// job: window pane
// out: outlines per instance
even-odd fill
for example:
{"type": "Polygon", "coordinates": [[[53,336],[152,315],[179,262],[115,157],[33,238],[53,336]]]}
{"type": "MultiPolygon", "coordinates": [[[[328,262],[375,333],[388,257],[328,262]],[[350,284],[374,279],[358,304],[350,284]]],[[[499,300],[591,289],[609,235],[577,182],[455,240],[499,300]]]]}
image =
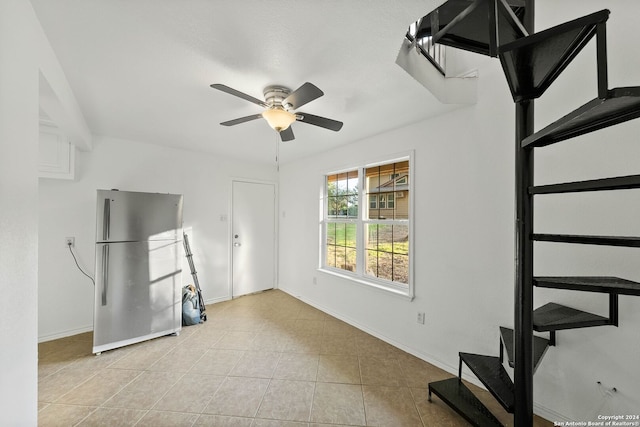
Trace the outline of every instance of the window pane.
{"type": "Polygon", "coordinates": [[[351,247],[355,248],[356,244],[356,225],[349,223],[336,224],[336,240],[335,244],[338,246],[351,247]]]}
{"type": "Polygon", "coordinates": [[[391,253],[393,250],[393,225],[387,225],[379,224],[378,227],[378,250],[391,253]]]}
{"type": "Polygon", "coordinates": [[[335,218],[338,213],[338,202],[337,197],[331,195],[328,199],[328,203],[327,212],[329,217],[331,217],[335,218]]]}
{"type": "Polygon", "coordinates": [[[366,268],[366,274],[369,275],[401,283],[408,283],[408,275],[409,269],[408,256],[409,252],[408,233],[409,225],[379,224],[366,224],[365,228],[366,244],[365,262],[366,268]]]}
{"type": "Polygon", "coordinates": [[[335,245],[338,246],[345,246],[345,228],[346,224],[342,223],[337,223],[339,224],[335,224],[336,230],[335,245]]]}
{"type": "Polygon", "coordinates": [[[396,191],[394,194],[394,198],[395,206],[394,215],[395,219],[409,219],[409,194],[408,190],[406,191],[396,191]]]}
{"type": "Polygon", "coordinates": [[[395,173],[397,173],[399,177],[400,176],[408,175],[409,169],[409,161],[407,160],[406,160],[394,163],[394,167],[395,173]]]}
{"type": "Polygon", "coordinates": [[[378,246],[378,224],[368,224],[365,226],[366,230],[366,234],[365,232],[366,240],[365,244],[368,249],[372,249],[376,250],[378,246]]]}
{"type": "Polygon", "coordinates": [[[346,193],[347,201],[347,213],[348,217],[353,218],[358,218],[358,212],[358,172],[356,171],[348,171],[347,174],[347,189],[346,193]]]}
{"type": "Polygon", "coordinates": [[[346,248],[345,255],[345,264],[344,269],[348,271],[356,271],[356,253],[357,253],[355,248],[346,248]]]}
{"type": "Polygon", "coordinates": [[[357,194],[352,194],[347,196],[347,216],[350,218],[357,218],[358,216],[358,198],[357,194]]]}
{"type": "Polygon", "coordinates": [[[331,175],[327,176],[327,195],[329,196],[333,196],[337,195],[337,184],[336,186],[337,179],[337,175],[331,175]]]}
{"type": "Polygon", "coordinates": [[[408,284],[409,266],[409,211],[409,160],[405,160],[364,168],[361,176],[356,169],[327,176],[327,201],[325,223],[326,266],[354,272],[400,284],[408,284]],[[361,248],[357,246],[356,236],[363,232],[362,241],[365,245],[361,248]],[[360,199],[364,199],[364,217],[359,217],[360,199]],[[355,265],[358,260],[364,260],[364,266],[355,265]],[[364,197],[359,194],[359,189],[364,190],[364,197]]]}
{"type": "Polygon", "coordinates": [[[392,254],[383,252],[378,252],[378,273],[377,277],[388,280],[393,280],[393,261],[392,254]]]}
{"type": "Polygon", "coordinates": [[[376,209],[377,207],[377,196],[375,195],[370,195],[369,198],[369,208],[372,209],[376,209]]]}
{"type": "Polygon", "coordinates": [[[365,254],[365,261],[366,269],[365,274],[375,277],[377,277],[378,271],[378,267],[377,258],[378,252],[374,250],[367,250],[365,254]]]}
{"type": "Polygon", "coordinates": [[[327,222],[326,247],[326,254],[325,265],[329,267],[333,267],[350,271],[355,271],[356,265],[356,235],[357,225],[354,223],[327,222]]]}
{"type": "Polygon", "coordinates": [[[339,217],[346,217],[347,215],[347,197],[345,196],[339,196],[335,198],[336,200],[336,216],[339,217]]]}
{"type": "Polygon", "coordinates": [[[356,171],[351,171],[347,172],[347,190],[349,194],[357,194],[358,190],[358,172],[356,171]]]}
{"type": "Polygon", "coordinates": [[[395,178],[393,187],[394,191],[393,195],[394,201],[394,219],[409,219],[409,165],[408,161],[404,161],[395,163],[395,171],[397,175],[397,178],[395,178]]]}
{"type": "Polygon", "coordinates": [[[336,268],[345,269],[346,265],[346,248],[342,247],[336,247],[336,257],[335,266],[336,268]]]}
{"type": "Polygon", "coordinates": [[[380,169],[379,165],[374,167],[370,167],[365,170],[366,179],[365,183],[366,191],[370,191],[376,188],[380,185],[380,169]]]}
{"type": "Polygon", "coordinates": [[[402,283],[407,284],[409,283],[409,259],[408,255],[393,254],[393,281],[402,283]]]}
{"type": "Polygon", "coordinates": [[[332,245],[327,245],[326,250],[326,261],[325,259],[326,266],[331,267],[336,267],[336,246],[332,245]]]}
{"type": "Polygon", "coordinates": [[[409,161],[402,161],[393,163],[371,167],[365,169],[365,192],[369,195],[370,199],[368,219],[408,219],[409,193],[409,161]],[[374,207],[371,201],[373,195],[378,195],[378,205],[374,207]]]}
{"type": "Polygon", "coordinates": [[[346,235],[346,242],[345,246],[353,248],[356,248],[356,237],[357,225],[353,223],[348,223],[350,224],[346,224],[345,237],[346,235]]]}
{"type": "Polygon", "coordinates": [[[408,232],[409,230],[408,226],[404,225],[393,225],[393,253],[398,254],[403,254],[407,255],[409,252],[409,236],[408,232]]]}
{"type": "Polygon", "coordinates": [[[329,217],[346,217],[357,218],[358,212],[358,170],[351,171],[327,176],[327,212],[329,217]]]}
{"type": "Polygon", "coordinates": [[[347,178],[346,174],[340,174],[343,176],[339,176],[339,177],[336,183],[337,187],[337,194],[345,194],[347,191],[347,178]]]}
{"type": "Polygon", "coordinates": [[[335,245],[336,225],[335,223],[328,223],[327,225],[326,238],[326,244],[329,245],[335,245]]]}
{"type": "Polygon", "coordinates": [[[379,205],[380,209],[386,209],[386,195],[384,194],[380,194],[379,199],[379,205]]]}
{"type": "MultiPolygon", "coordinates": [[[[358,169],[326,176],[327,194],[327,219],[358,219],[358,185],[359,179],[358,169]]],[[[355,271],[356,257],[356,235],[357,223],[352,223],[327,221],[325,242],[326,248],[326,266],[355,271]]]]}

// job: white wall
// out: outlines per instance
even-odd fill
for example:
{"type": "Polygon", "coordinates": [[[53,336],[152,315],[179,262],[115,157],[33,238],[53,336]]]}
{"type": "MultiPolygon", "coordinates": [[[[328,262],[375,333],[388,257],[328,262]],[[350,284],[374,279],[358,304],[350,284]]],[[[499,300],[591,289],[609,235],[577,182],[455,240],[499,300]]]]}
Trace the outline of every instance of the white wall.
{"type": "Polygon", "coordinates": [[[37,262],[38,227],[37,214],[38,76],[38,24],[30,4],[26,1],[1,1],[0,6],[0,294],[0,341],[2,345],[0,352],[0,424],[15,426],[33,426],[37,424],[37,262]]]}
{"type": "MultiPolygon", "coordinates": [[[[122,190],[184,194],[184,226],[188,233],[195,264],[205,300],[209,302],[229,298],[228,220],[222,221],[220,216],[225,215],[230,219],[230,184],[232,176],[276,181],[276,165],[254,165],[198,153],[161,147],[153,145],[104,137],[94,137],[94,148],[92,152],[78,152],[78,178],[73,182],[40,178],[39,205],[39,297],[42,302],[39,308],[38,336],[41,341],[91,330],[93,323],[93,284],[78,271],[64,241],[66,236],[74,236],[79,264],[92,276],[94,271],[96,190],[116,188],[122,190]]],[[[193,283],[186,260],[183,264],[183,283],[193,283]]]]}
{"type": "MultiPolygon", "coordinates": [[[[595,419],[598,414],[635,414],[640,406],[640,370],[636,366],[640,349],[637,331],[640,326],[640,297],[621,296],[619,327],[604,327],[558,332],[558,347],[549,351],[536,374],[536,400],[539,405],[554,409],[571,419],[595,419]],[[617,387],[618,392],[611,396],[605,390],[617,387]],[[603,387],[596,385],[601,380],[603,387]]],[[[640,146],[637,138],[640,122],[636,120],[536,151],[536,182],[540,184],[636,174],[640,173],[640,146]]],[[[627,191],[541,196],[536,199],[535,229],[543,232],[577,234],[640,236],[640,189],[627,191]]],[[[550,2],[546,0],[537,5],[538,22],[547,22],[544,27],[605,8],[612,11],[607,26],[609,87],[640,86],[640,48],[637,44],[637,22],[638,4],[626,1],[550,2]]],[[[535,275],[610,275],[640,282],[639,249],[539,243],[535,247],[536,252],[535,275]]],[[[548,123],[596,96],[595,47],[593,41],[538,103],[536,109],[538,128],[548,123]]],[[[587,293],[538,289],[536,293],[536,306],[552,301],[606,316],[608,312],[607,296],[587,293]]]]}
{"type": "MultiPolygon", "coordinates": [[[[492,113],[499,117],[513,117],[513,107],[508,98],[507,88],[503,87],[493,95],[507,100],[499,104],[492,103],[490,111],[484,102],[441,116],[435,119],[384,134],[311,158],[280,167],[280,209],[287,214],[280,218],[280,287],[351,321],[397,344],[414,350],[434,361],[454,368],[458,350],[473,349],[480,352],[497,352],[498,334],[497,325],[508,324],[513,315],[511,290],[513,255],[513,123],[510,119],[498,127],[488,118],[492,113]],[[415,224],[414,232],[415,276],[415,299],[411,302],[316,271],[318,264],[319,198],[322,173],[367,162],[410,149],[415,150],[414,178],[415,224]],[[426,311],[426,326],[416,324],[416,313],[426,311]],[[484,320],[470,325],[467,321],[472,314],[484,320]],[[316,275],[318,284],[311,284],[316,275]],[[476,304],[489,298],[486,304],[476,304]],[[287,262],[295,257],[296,263],[287,262]]],[[[482,71],[479,88],[481,101],[488,98],[485,90],[496,88],[497,68],[482,71]]]]}
{"type": "MultiPolygon", "coordinates": [[[[282,167],[280,178],[280,288],[455,373],[459,351],[498,355],[499,326],[513,326],[514,192],[514,107],[498,62],[478,57],[480,71],[478,104],[282,167]],[[322,173],[415,148],[415,262],[415,299],[410,302],[318,271],[319,197],[322,173]],[[415,314],[426,311],[426,325],[418,325],[415,314]]],[[[595,420],[598,414],[635,414],[640,406],[638,356],[640,348],[637,332],[640,327],[640,297],[621,296],[620,301],[620,328],[606,327],[558,332],[558,346],[550,349],[535,375],[535,411],[552,420],[595,420]],[[611,396],[604,389],[616,387],[618,392],[611,396]]],[[[636,121],[537,152],[537,183],[640,173],[640,147],[637,143],[640,122],[636,121]]],[[[638,190],[609,194],[537,198],[536,231],[566,233],[640,235],[638,190]]],[[[608,26],[610,86],[640,85],[640,50],[632,37],[637,9],[630,1],[551,2],[539,1],[537,8],[539,30],[608,6],[613,12],[608,26]]],[[[536,274],[613,275],[640,281],[637,249],[541,244],[536,245],[536,274]]],[[[571,66],[543,99],[537,102],[537,129],[596,96],[595,51],[590,45],[576,63],[584,67],[571,66]]],[[[535,290],[536,308],[550,300],[607,315],[607,296],[567,291],[535,290]]]]}

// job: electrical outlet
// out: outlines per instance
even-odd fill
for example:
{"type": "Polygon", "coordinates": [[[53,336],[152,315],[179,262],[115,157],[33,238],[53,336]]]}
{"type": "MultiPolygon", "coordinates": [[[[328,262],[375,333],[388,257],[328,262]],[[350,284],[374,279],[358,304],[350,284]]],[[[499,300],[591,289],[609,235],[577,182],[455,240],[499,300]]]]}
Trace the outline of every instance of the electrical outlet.
{"type": "Polygon", "coordinates": [[[314,276],[312,279],[312,282],[315,286],[317,283],[317,278],[314,276]]]}
{"type": "Polygon", "coordinates": [[[65,246],[68,247],[75,247],[75,237],[65,237],[65,246]]]}
{"type": "Polygon", "coordinates": [[[420,324],[425,324],[425,313],[423,312],[418,312],[417,315],[417,322],[420,324]]]}

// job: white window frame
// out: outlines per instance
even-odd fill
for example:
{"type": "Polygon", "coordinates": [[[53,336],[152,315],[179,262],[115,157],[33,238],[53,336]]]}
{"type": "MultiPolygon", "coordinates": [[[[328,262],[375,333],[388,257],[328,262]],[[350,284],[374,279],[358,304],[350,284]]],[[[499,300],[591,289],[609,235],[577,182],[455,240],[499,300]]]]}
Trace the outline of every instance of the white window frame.
{"type": "Polygon", "coordinates": [[[412,300],[414,296],[414,254],[415,250],[413,234],[415,217],[414,212],[415,195],[414,186],[414,150],[408,152],[391,155],[378,160],[335,170],[328,171],[322,175],[322,187],[320,229],[320,257],[318,270],[347,280],[352,283],[363,285],[384,291],[394,295],[412,300]],[[368,275],[365,272],[365,241],[364,232],[366,225],[374,223],[394,225],[404,222],[408,225],[409,257],[408,285],[368,275]],[[409,160],[409,195],[408,220],[368,220],[370,199],[365,193],[365,172],[367,168],[409,160]],[[337,219],[328,217],[327,206],[328,195],[327,190],[327,176],[338,174],[354,170],[358,170],[358,218],[337,219]],[[327,248],[326,241],[327,223],[336,222],[356,224],[356,244],[357,250],[355,271],[350,271],[326,265],[327,248]]]}
{"type": "Polygon", "coordinates": [[[379,194],[378,210],[379,209],[387,209],[387,195],[385,194],[379,194]]]}
{"type": "Polygon", "coordinates": [[[390,193],[386,195],[387,210],[388,209],[395,209],[395,195],[394,193],[390,193]]]}
{"type": "Polygon", "coordinates": [[[378,196],[374,194],[373,195],[369,195],[369,209],[377,209],[378,207],[378,196]],[[371,205],[373,204],[374,206],[371,205]]]}

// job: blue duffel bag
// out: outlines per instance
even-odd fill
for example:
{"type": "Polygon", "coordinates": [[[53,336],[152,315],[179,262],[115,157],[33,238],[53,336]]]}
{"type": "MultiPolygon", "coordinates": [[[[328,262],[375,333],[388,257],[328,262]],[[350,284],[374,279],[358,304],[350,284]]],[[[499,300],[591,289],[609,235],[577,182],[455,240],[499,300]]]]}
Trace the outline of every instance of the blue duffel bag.
{"type": "Polygon", "coordinates": [[[200,308],[198,295],[193,285],[188,285],[182,288],[182,326],[188,326],[201,323],[200,308]]]}

